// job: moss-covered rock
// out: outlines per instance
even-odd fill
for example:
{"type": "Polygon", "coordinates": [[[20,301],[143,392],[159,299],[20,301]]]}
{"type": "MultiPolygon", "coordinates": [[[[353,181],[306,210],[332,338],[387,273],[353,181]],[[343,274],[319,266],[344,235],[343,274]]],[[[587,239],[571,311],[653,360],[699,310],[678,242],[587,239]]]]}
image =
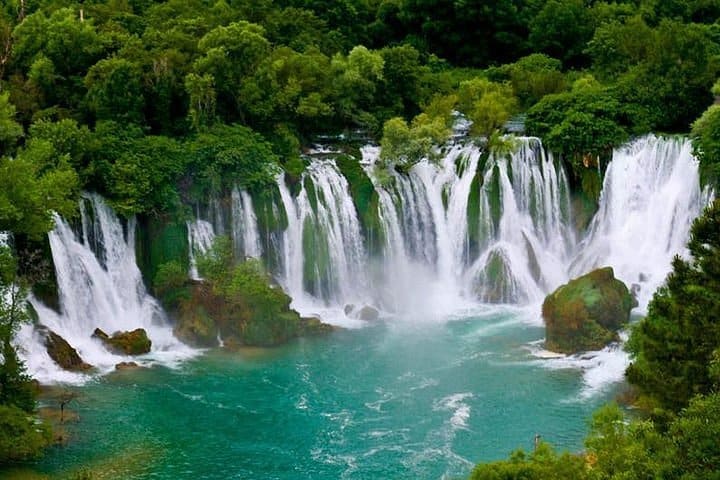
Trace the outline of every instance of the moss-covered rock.
{"type": "Polygon", "coordinates": [[[56,333],[50,330],[44,331],[45,339],[45,347],[50,357],[61,367],[66,370],[73,371],[86,371],[93,368],[89,363],[84,362],[77,352],[66,340],[56,333]]]}
{"type": "Polygon", "coordinates": [[[96,328],[92,336],[101,340],[105,347],[110,351],[117,354],[132,355],[137,355],[149,353],[151,348],[151,340],[149,339],[145,330],[141,328],[136,329],[132,331],[116,332],[109,336],[99,328],[96,328]]]}
{"type": "Polygon", "coordinates": [[[543,304],[542,313],[546,326],[546,349],[566,353],[600,349],[618,338],[617,331],[629,318],[633,303],[632,297],[624,283],[615,278],[612,268],[604,267],[593,271],[569,282],[547,296],[543,304]]]}
{"type": "Polygon", "coordinates": [[[213,294],[209,285],[195,282],[190,288],[190,295],[179,300],[179,305],[172,315],[176,318],[175,335],[186,344],[201,348],[218,346],[218,327],[210,314],[221,314],[224,302],[217,296],[213,294]]]}
{"type": "Polygon", "coordinates": [[[277,286],[273,285],[258,260],[248,260],[231,267],[221,259],[218,263],[221,268],[210,268],[204,282],[192,282],[189,297],[180,299],[178,307],[171,314],[176,320],[175,334],[182,340],[192,345],[203,347],[218,346],[218,338],[226,347],[247,346],[277,346],[299,336],[325,333],[333,328],[315,319],[302,319],[298,313],[290,308],[290,297],[277,286]]]}
{"type": "Polygon", "coordinates": [[[300,336],[312,336],[326,334],[335,331],[335,327],[329,324],[322,322],[318,317],[300,317],[300,327],[299,332],[300,336]]]}

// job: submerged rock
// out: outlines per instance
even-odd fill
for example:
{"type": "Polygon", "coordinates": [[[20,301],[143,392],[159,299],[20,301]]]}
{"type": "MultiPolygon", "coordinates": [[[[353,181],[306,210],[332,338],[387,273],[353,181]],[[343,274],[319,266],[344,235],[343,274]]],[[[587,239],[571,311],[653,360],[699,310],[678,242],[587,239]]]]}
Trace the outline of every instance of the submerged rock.
{"type": "Polygon", "coordinates": [[[625,284],[614,277],[614,273],[611,267],[604,267],[593,271],[573,280],[562,286],[546,297],[542,307],[542,314],[546,327],[546,346],[548,350],[564,353],[575,353],[580,351],[597,350],[618,339],[617,330],[629,319],[634,300],[625,284]]]}
{"type": "Polygon", "coordinates": [[[109,351],[116,354],[133,355],[145,354],[150,352],[152,342],[148,337],[146,331],[141,328],[136,329],[132,331],[116,332],[109,336],[99,328],[96,328],[92,336],[99,339],[109,351]]]}
{"type": "Polygon", "coordinates": [[[89,364],[84,362],[75,349],[62,337],[51,330],[47,329],[44,331],[45,336],[45,347],[50,357],[61,367],[66,370],[73,371],[85,371],[94,368],[89,364]]]}

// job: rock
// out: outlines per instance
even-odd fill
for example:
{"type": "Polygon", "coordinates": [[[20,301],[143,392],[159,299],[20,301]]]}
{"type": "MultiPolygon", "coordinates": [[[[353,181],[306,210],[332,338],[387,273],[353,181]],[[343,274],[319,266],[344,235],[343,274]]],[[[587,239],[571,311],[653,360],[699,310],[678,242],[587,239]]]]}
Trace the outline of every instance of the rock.
{"type": "Polygon", "coordinates": [[[214,309],[217,297],[213,295],[206,286],[199,284],[193,286],[190,298],[182,302],[175,315],[176,319],[176,325],[174,329],[175,335],[184,342],[192,346],[200,348],[205,348],[218,346],[218,328],[216,323],[211,316],[208,310],[214,309]]]}
{"type": "Polygon", "coordinates": [[[85,371],[94,367],[84,362],[77,352],[66,340],[56,333],[48,329],[45,333],[45,347],[50,357],[61,367],[66,370],[73,371],[85,371]]]}
{"type": "Polygon", "coordinates": [[[379,316],[379,312],[376,308],[366,305],[358,311],[356,315],[358,319],[365,321],[369,321],[370,322],[378,320],[379,316]]]}
{"type": "Polygon", "coordinates": [[[639,304],[638,299],[638,295],[640,292],[642,288],[640,284],[634,283],[631,286],[630,290],[633,301],[632,306],[633,308],[638,306],[639,304]]]}
{"type": "Polygon", "coordinates": [[[633,303],[633,298],[624,283],[615,278],[612,268],[604,267],[593,271],[569,282],[546,297],[542,309],[542,315],[546,325],[546,346],[548,350],[564,353],[575,353],[580,351],[597,350],[618,339],[617,331],[629,318],[633,303]]]}
{"type": "Polygon", "coordinates": [[[322,322],[320,318],[316,317],[300,317],[300,327],[299,334],[302,336],[306,336],[326,334],[335,331],[335,326],[322,322]]]}
{"type": "Polygon", "coordinates": [[[141,368],[140,365],[139,365],[135,362],[129,361],[131,362],[121,362],[115,365],[115,369],[119,371],[124,370],[132,370],[141,368]]]}
{"type": "Polygon", "coordinates": [[[139,328],[132,331],[116,332],[109,336],[99,328],[96,328],[92,336],[101,340],[105,347],[113,353],[124,355],[138,355],[150,352],[152,342],[147,336],[146,330],[139,328]]]}
{"type": "Polygon", "coordinates": [[[346,316],[350,316],[350,315],[355,309],[355,305],[351,304],[346,304],[344,307],[344,312],[346,316]]]}

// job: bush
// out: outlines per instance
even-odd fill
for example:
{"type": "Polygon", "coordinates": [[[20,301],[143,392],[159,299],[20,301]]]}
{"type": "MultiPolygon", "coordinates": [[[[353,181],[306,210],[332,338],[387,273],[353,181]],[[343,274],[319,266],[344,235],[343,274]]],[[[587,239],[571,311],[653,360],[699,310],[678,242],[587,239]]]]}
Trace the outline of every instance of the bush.
{"type": "Polygon", "coordinates": [[[28,460],[36,458],[42,454],[43,449],[51,443],[51,433],[48,426],[26,412],[15,406],[0,405],[0,464],[28,460]]]}

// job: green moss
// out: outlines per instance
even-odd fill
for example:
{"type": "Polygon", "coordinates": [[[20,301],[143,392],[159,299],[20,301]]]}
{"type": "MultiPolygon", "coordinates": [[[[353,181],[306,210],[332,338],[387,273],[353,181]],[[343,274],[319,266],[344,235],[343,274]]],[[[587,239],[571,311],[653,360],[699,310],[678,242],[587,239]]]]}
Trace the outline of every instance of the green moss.
{"type": "Polygon", "coordinates": [[[494,227],[497,231],[502,214],[501,188],[500,187],[500,172],[499,167],[495,164],[490,182],[487,186],[488,202],[490,210],[490,213],[494,227]]]}
{"type": "Polygon", "coordinates": [[[468,229],[469,253],[471,258],[475,258],[478,254],[480,242],[480,193],[483,179],[480,168],[478,169],[471,184],[466,212],[468,229]]]}
{"type": "Polygon", "coordinates": [[[328,278],[330,270],[330,258],[329,249],[326,236],[318,233],[316,223],[310,218],[306,218],[303,228],[303,250],[304,256],[303,260],[304,286],[306,290],[321,298],[326,298],[329,293],[329,286],[332,279],[328,278]]]}
{"type": "Polygon", "coordinates": [[[384,233],[379,216],[379,197],[370,179],[356,158],[349,155],[341,155],[336,158],[336,163],[340,171],[348,182],[351,196],[356,207],[368,250],[371,255],[380,253],[384,242],[384,233]]]}
{"type": "Polygon", "coordinates": [[[633,300],[626,286],[614,277],[612,268],[607,267],[595,270],[560,287],[546,298],[542,310],[546,325],[546,345],[548,349],[565,353],[571,353],[587,350],[596,350],[602,348],[609,342],[617,339],[617,331],[623,323],[628,322],[633,300]]]}
{"type": "Polygon", "coordinates": [[[136,236],[136,255],[138,264],[146,283],[154,289],[154,282],[160,265],[170,262],[175,262],[187,271],[189,267],[189,248],[186,222],[163,217],[140,217],[138,224],[138,228],[136,236]]]}
{"type": "Polygon", "coordinates": [[[602,188],[602,179],[597,169],[587,168],[583,167],[580,171],[580,190],[574,194],[573,205],[575,224],[576,228],[580,231],[584,230],[588,225],[597,211],[599,204],[599,200],[602,188]]]}

